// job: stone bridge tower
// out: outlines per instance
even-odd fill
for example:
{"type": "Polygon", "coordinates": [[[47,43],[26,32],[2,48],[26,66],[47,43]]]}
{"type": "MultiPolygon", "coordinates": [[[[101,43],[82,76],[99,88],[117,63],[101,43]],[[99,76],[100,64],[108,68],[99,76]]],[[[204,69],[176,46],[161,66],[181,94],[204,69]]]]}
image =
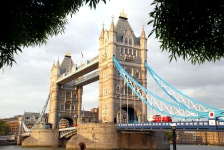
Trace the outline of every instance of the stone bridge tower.
{"type": "Polygon", "coordinates": [[[49,106],[50,104],[49,111],[49,115],[48,122],[52,124],[52,128],[55,129],[59,127],[59,121],[62,119],[66,119],[69,121],[69,125],[71,125],[77,123],[77,119],[76,116],[80,116],[82,97],[83,87],[81,86],[75,86],[74,80],[62,85],[56,83],[57,80],[62,76],[64,76],[70,72],[73,68],[77,66],[73,62],[71,56],[69,52],[67,52],[61,64],[60,63],[58,59],[57,63],[54,63],[51,70],[50,83],[50,95],[49,106]]]}
{"type": "Polygon", "coordinates": [[[121,78],[116,67],[113,62],[113,56],[115,56],[118,61],[133,78],[143,86],[146,87],[147,85],[146,77],[147,75],[147,71],[144,66],[144,61],[147,60],[147,41],[143,25],[142,30],[140,37],[136,37],[128,21],[127,15],[123,11],[120,15],[116,25],[114,25],[113,17],[112,20],[111,25],[109,30],[104,29],[104,25],[99,38],[99,75],[100,73],[99,82],[99,122],[106,123],[125,122],[127,121],[132,122],[136,121],[141,122],[146,121],[147,117],[147,108],[145,104],[138,98],[133,93],[131,89],[127,87],[127,86],[121,78]]]}

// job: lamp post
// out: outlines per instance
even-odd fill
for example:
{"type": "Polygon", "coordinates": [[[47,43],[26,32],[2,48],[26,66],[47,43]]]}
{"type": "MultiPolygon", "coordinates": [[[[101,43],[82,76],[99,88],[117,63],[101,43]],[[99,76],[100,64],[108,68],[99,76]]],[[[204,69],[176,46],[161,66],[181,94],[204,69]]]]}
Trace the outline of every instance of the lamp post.
{"type": "Polygon", "coordinates": [[[172,125],[171,123],[171,127],[173,134],[173,150],[176,150],[176,124],[174,122],[172,125]]]}

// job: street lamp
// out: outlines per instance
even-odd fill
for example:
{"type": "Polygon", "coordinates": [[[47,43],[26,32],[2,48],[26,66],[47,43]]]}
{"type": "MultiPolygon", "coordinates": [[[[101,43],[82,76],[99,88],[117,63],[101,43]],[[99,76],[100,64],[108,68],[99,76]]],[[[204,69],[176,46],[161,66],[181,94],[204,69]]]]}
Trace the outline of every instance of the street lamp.
{"type": "Polygon", "coordinates": [[[173,132],[173,150],[176,150],[176,124],[174,122],[172,125],[171,123],[171,128],[173,132]]]}

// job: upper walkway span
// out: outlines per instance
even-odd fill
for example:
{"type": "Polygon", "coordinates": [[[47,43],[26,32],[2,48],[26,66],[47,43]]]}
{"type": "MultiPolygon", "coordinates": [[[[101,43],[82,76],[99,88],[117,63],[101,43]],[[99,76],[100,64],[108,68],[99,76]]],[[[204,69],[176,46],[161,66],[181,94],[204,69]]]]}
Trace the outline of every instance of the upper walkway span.
{"type": "Polygon", "coordinates": [[[84,85],[98,80],[99,79],[99,75],[97,71],[91,76],[83,76],[85,75],[95,70],[98,69],[99,61],[99,56],[97,56],[90,60],[89,60],[77,67],[73,67],[71,71],[63,74],[63,75],[59,77],[56,83],[59,84],[65,84],[75,79],[79,79],[76,81],[77,83],[76,85],[80,84],[84,84],[84,85]]]}

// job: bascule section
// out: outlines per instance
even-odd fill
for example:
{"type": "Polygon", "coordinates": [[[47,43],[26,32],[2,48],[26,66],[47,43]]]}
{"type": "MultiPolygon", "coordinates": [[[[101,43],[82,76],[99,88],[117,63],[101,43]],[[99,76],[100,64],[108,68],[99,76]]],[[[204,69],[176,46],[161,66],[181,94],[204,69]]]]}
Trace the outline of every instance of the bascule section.
{"type": "Polygon", "coordinates": [[[114,64],[113,57],[115,57],[119,62],[131,76],[137,80],[143,87],[147,87],[146,75],[147,71],[144,65],[144,61],[147,60],[147,41],[143,25],[142,30],[140,37],[136,37],[128,21],[127,15],[122,11],[115,26],[113,17],[109,30],[102,28],[102,30],[99,39],[99,120],[103,123],[116,123],[139,122],[145,122],[147,114],[146,106],[134,93],[128,86],[121,76],[114,64]]]}

